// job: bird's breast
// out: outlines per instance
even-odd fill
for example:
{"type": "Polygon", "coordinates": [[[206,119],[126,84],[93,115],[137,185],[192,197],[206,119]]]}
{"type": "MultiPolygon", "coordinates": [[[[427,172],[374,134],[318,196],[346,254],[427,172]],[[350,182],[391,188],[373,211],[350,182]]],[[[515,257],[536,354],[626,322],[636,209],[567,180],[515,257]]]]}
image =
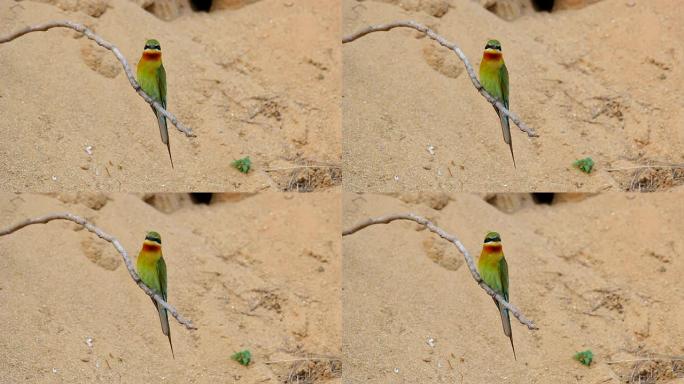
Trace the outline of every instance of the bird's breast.
{"type": "Polygon", "coordinates": [[[501,252],[502,248],[503,247],[499,244],[495,244],[497,245],[484,245],[484,251],[488,253],[497,253],[501,252]]]}
{"type": "Polygon", "coordinates": [[[501,53],[497,53],[485,51],[483,55],[483,60],[486,61],[502,61],[502,55],[501,53]]]}
{"type": "Polygon", "coordinates": [[[152,61],[152,62],[161,60],[161,52],[144,52],[143,55],[143,59],[147,61],[152,61]]]}
{"type": "Polygon", "coordinates": [[[144,243],[143,246],[143,251],[146,252],[157,252],[159,251],[161,247],[158,245],[154,244],[144,243]]]}

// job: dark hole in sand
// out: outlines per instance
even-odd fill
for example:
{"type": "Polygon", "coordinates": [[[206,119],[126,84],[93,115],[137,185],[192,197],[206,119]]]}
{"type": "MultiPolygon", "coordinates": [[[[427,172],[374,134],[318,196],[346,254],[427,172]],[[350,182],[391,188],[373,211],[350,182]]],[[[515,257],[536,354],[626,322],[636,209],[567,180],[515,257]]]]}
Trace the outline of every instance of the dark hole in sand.
{"type": "Polygon", "coordinates": [[[555,193],[532,193],[532,198],[536,205],[537,204],[545,204],[550,205],[554,202],[555,193]]]}
{"type": "Polygon", "coordinates": [[[191,193],[189,194],[191,199],[194,204],[202,204],[209,205],[211,202],[213,197],[213,193],[191,193]]]}
{"type": "Polygon", "coordinates": [[[555,1],[553,0],[532,0],[532,3],[536,11],[540,11],[552,12],[555,1]]]}

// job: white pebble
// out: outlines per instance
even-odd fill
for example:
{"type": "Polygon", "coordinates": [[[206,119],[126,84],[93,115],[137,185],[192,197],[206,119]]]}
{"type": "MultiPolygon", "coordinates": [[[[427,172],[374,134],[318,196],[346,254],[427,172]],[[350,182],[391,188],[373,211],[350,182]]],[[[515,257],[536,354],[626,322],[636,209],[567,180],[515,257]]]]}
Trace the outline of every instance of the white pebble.
{"type": "Polygon", "coordinates": [[[435,344],[435,339],[431,337],[430,337],[427,339],[427,343],[429,346],[434,348],[435,344]]]}

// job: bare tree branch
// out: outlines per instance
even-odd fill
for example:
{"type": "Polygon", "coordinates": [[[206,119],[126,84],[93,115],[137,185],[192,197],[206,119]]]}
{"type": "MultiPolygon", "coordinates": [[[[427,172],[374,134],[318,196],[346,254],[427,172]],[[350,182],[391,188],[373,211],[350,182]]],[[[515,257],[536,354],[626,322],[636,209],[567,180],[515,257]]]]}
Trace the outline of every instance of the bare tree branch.
{"type": "Polygon", "coordinates": [[[29,225],[36,224],[44,224],[54,220],[66,220],[71,221],[82,226],[102,239],[111,243],[123,258],[129,273],[134,281],[147,295],[151,297],[165,308],[177,321],[188,329],[193,330],[197,329],[192,323],[192,321],[183,317],[175,308],[162,299],[159,295],[155,293],[143,283],[136,271],[131,260],[126,251],[118,240],[114,237],[108,234],[83,218],[64,211],[63,213],[55,213],[26,220],[4,229],[0,230],[0,237],[13,233],[29,225]]]}
{"type": "Polygon", "coordinates": [[[455,44],[448,41],[443,37],[437,34],[429,28],[421,24],[408,20],[410,21],[398,21],[386,24],[376,25],[369,26],[343,38],[342,43],[348,43],[373,32],[384,31],[388,31],[394,28],[403,27],[411,28],[420,31],[443,46],[453,51],[461,60],[464,64],[471,81],[480,94],[490,103],[496,108],[509,117],[523,132],[527,133],[528,137],[539,137],[536,132],[505,107],[502,103],[498,101],[485,90],[477,78],[473,68],[469,61],[461,49],[455,44]]]}
{"type": "Polygon", "coordinates": [[[7,36],[0,37],[0,44],[6,43],[31,32],[46,31],[52,28],[62,27],[72,29],[83,34],[88,38],[94,41],[99,45],[111,51],[122,65],[129,81],[134,89],[145,101],[171,121],[176,127],[180,131],[188,137],[196,137],[192,130],[177,119],[176,116],[164,109],[161,104],[155,101],[143,91],[136,79],[127,61],[119,49],[111,43],[105,40],[88,28],[83,25],[69,21],[53,21],[39,25],[29,26],[15,32],[7,36]]]}
{"type": "Polygon", "coordinates": [[[401,214],[393,214],[381,217],[367,219],[343,231],[342,236],[350,235],[369,226],[377,224],[387,224],[396,220],[410,220],[425,226],[432,232],[455,245],[459,251],[463,254],[469,269],[472,276],[481,288],[510,311],[518,320],[530,330],[534,330],[538,329],[534,322],[528,319],[522,314],[518,308],[506,301],[503,297],[492,290],[482,279],[478,272],[472,257],[464,246],[456,236],[449,234],[428,220],[412,213],[405,213],[401,214]]]}

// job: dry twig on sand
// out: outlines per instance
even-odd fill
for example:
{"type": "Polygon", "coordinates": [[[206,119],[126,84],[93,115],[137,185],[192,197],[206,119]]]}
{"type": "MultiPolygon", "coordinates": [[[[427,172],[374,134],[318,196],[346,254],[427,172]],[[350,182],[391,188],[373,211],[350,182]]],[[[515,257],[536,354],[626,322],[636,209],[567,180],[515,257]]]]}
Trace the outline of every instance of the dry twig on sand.
{"type": "Polygon", "coordinates": [[[0,44],[9,42],[31,32],[46,31],[50,29],[59,27],[72,29],[83,34],[89,39],[94,41],[99,45],[111,51],[122,65],[129,81],[134,89],[145,101],[171,121],[177,129],[183,133],[188,137],[195,137],[191,129],[183,124],[172,114],[163,108],[161,104],[155,101],[143,91],[140,85],[137,81],[127,61],[119,49],[111,43],[105,40],[90,29],[81,24],[76,23],[69,21],[52,21],[47,23],[33,26],[28,26],[9,35],[0,37],[0,44]]]}
{"type": "Polygon", "coordinates": [[[455,44],[448,41],[443,37],[437,34],[429,28],[421,24],[408,20],[410,21],[398,21],[386,24],[376,25],[372,25],[358,31],[343,38],[342,43],[349,43],[370,33],[381,31],[388,31],[394,28],[403,27],[411,28],[423,33],[443,46],[454,52],[464,64],[471,81],[480,94],[497,109],[509,117],[523,132],[527,133],[528,137],[539,137],[535,131],[509,110],[500,102],[491,96],[483,87],[477,78],[473,68],[469,61],[461,49],[455,44]]]}
{"type": "Polygon", "coordinates": [[[396,220],[406,220],[413,221],[424,226],[432,232],[455,245],[464,257],[472,276],[481,288],[510,311],[518,320],[530,330],[534,330],[539,329],[532,320],[527,319],[518,308],[506,301],[503,297],[492,290],[482,279],[476,268],[473,258],[457,237],[446,232],[428,220],[412,213],[404,213],[400,214],[395,214],[374,218],[370,218],[355,225],[343,231],[342,236],[350,235],[369,226],[377,224],[387,224],[396,220]]]}
{"type": "Polygon", "coordinates": [[[284,378],[284,383],[290,384],[303,384],[316,383],[326,379],[338,378],[342,376],[342,359],[335,357],[314,356],[310,357],[305,357],[275,361],[269,361],[264,364],[270,365],[286,363],[291,365],[286,379],[284,378]]]}
{"type": "Polygon", "coordinates": [[[133,264],[126,251],[118,240],[114,237],[106,233],[101,229],[79,216],[66,212],[61,213],[54,213],[26,220],[6,228],[0,230],[0,237],[13,233],[27,226],[34,224],[45,224],[54,220],[66,220],[71,221],[82,226],[102,239],[111,243],[114,247],[121,255],[130,275],[134,281],[147,295],[151,297],[165,308],[177,321],[188,329],[193,330],[197,329],[192,323],[192,321],[183,317],[176,309],[165,301],[144,284],[135,270],[133,264]]]}

